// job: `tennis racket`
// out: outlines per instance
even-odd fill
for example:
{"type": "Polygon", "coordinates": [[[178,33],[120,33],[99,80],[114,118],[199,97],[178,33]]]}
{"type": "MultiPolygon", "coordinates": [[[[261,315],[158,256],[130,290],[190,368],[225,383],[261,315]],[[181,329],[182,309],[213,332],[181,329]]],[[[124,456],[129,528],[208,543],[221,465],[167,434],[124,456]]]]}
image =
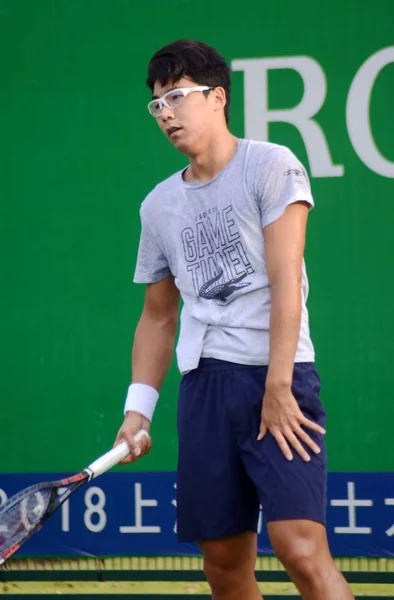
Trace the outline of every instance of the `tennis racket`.
{"type": "MultiPolygon", "coordinates": [[[[124,441],[99,458],[81,472],[70,477],[56,481],[39,483],[24,489],[10,498],[0,509],[0,566],[4,563],[29,539],[40,530],[48,518],[75,492],[86,483],[110,469],[130,454],[129,445],[124,441]]],[[[149,435],[146,430],[140,430],[134,438],[136,442],[149,435]]]]}

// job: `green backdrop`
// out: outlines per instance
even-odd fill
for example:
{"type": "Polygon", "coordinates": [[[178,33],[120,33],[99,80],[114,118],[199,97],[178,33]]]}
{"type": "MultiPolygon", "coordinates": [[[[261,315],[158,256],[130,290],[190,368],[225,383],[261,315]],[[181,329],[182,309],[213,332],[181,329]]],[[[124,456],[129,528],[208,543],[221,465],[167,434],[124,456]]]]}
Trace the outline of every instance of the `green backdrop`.
{"type": "MultiPolygon", "coordinates": [[[[311,324],[323,386],[321,395],[329,414],[328,444],[331,470],[392,470],[394,297],[393,268],[394,178],[377,174],[360,159],[349,138],[344,111],[349,89],[359,68],[375,53],[394,45],[394,4],[389,0],[316,3],[309,0],[275,2],[223,0],[183,0],[139,2],[125,0],[0,0],[0,287],[0,471],[62,471],[79,469],[109,447],[121,422],[124,398],[129,379],[129,353],[145,289],[132,283],[139,232],[139,205],[152,186],[186,163],[165,140],[145,108],[150,96],[144,82],[147,61],[160,46],[180,37],[194,37],[216,46],[228,60],[306,55],[319,63],[327,78],[327,97],[316,119],[326,134],[333,164],[344,165],[343,177],[311,177],[316,206],[310,217],[306,255],[311,288],[309,305],[311,324]]],[[[178,374],[174,363],[165,383],[153,426],[154,450],[133,468],[148,470],[175,469],[177,446],[175,420],[178,374]]],[[[376,145],[387,161],[394,161],[394,65],[393,61],[381,69],[370,96],[370,123],[376,145]]],[[[269,71],[269,109],[292,108],[303,95],[303,82],[296,70],[284,69],[269,71]]],[[[284,122],[269,125],[269,140],[288,145],[311,168],[303,138],[296,127],[284,122]]],[[[245,134],[244,74],[239,71],[233,73],[232,130],[238,137],[245,134]]]]}

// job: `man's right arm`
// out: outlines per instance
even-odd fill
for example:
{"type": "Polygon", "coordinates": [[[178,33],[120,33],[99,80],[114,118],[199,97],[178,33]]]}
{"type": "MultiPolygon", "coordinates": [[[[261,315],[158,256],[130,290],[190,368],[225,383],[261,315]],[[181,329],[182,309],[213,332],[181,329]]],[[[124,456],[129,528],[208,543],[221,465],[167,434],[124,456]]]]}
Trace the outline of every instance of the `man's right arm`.
{"type": "MultiPolygon", "coordinates": [[[[173,351],[177,327],[180,296],[179,291],[175,285],[173,276],[169,276],[156,283],[147,284],[143,310],[135,332],[132,356],[132,382],[144,384],[159,391],[170,365],[173,351]]],[[[149,430],[150,426],[149,420],[139,413],[134,411],[127,411],[125,416],[123,424],[119,431],[115,441],[115,445],[126,439],[131,449],[135,447],[134,440],[134,435],[142,428],[149,430]]],[[[146,454],[150,448],[150,441],[145,439],[140,443],[141,455],[146,454]]],[[[136,458],[131,454],[124,462],[133,462],[136,458]]]]}
{"type": "Polygon", "coordinates": [[[143,310],[135,334],[132,355],[132,381],[136,383],[144,383],[159,391],[171,362],[177,327],[180,293],[175,285],[173,276],[169,276],[157,283],[147,284],[143,310]]]}

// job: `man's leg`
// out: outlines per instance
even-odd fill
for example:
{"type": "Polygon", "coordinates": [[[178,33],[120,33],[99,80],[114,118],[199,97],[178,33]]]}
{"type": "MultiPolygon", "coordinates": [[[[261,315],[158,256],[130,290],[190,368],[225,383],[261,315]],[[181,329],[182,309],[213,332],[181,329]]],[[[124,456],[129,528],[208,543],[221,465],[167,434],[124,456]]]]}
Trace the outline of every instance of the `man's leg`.
{"type": "Polygon", "coordinates": [[[213,600],[261,600],[262,596],[257,584],[255,576],[255,569],[257,549],[257,535],[251,531],[239,535],[221,539],[198,542],[203,554],[204,572],[211,587],[213,600]]]}
{"type": "Polygon", "coordinates": [[[177,535],[180,542],[198,541],[203,553],[205,574],[212,588],[214,600],[261,600],[254,574],[257,549],[257,528],[259,513],[259,499],[254,485],[247,475],[233,430],[232,412],[233,398],[242,398],[244,391],[244,382],[238,383],[236,365],[212,359],[201,359],[199,367],[184,377],[181,384],[178,412],[179,450],[177,484],[177,535]]]}
{"type": "Polygon", "coordinates": [[[282,563],[302,596],[303,600],[353,600],[353,595],[346,581],[333,562],[328,546],[325,527],[319,523],[307,520],[284,520],[268,522],[267,526],[269,538],[275,554],[282,563]]]}

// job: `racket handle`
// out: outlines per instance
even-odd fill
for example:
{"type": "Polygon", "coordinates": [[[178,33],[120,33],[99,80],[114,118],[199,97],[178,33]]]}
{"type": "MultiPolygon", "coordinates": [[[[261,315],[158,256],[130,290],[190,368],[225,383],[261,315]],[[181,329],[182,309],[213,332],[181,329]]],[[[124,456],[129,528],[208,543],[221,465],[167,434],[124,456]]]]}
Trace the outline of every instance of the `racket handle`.
{"type": "MultiPolygon", "coordinates": [[[[130,449],[126,441],[123,441],[91,464],[86,470],[90,475],[89,479],[92,479],[102,474],[116,465],[130,454],[130,449]]],[[[136,442],[140,441],[145,436],[150,436],[146,430],[142,429],[136,434],[134,438],[136,442]]]]}

